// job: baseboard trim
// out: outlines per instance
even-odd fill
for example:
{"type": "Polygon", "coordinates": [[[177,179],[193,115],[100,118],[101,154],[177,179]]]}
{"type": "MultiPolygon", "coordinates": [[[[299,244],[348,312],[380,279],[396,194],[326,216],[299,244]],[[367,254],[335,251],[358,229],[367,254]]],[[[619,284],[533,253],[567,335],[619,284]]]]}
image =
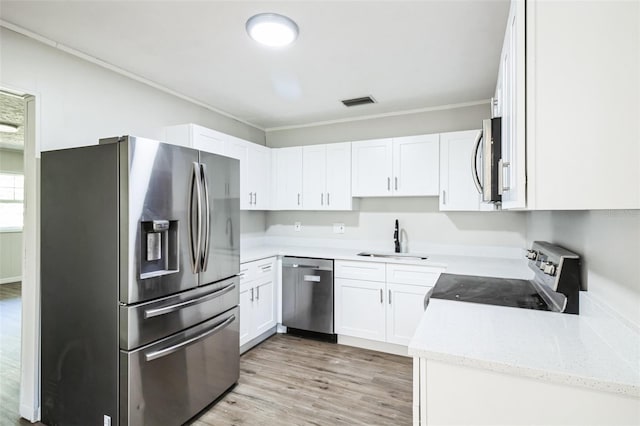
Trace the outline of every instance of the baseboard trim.
{"type": "Polygon", "coordinates": [[[240,354],[242,354],[273,335],[276,334],[276,326],[274,326],[265,332],[246,343],[240,347],[240,354]]]}
{"type": "Polygon", "coordinates": [[[24,404],[20,404],[19,409],[19,413],[21,417],[27,420],[32,423],[35,423],[41,420],[40,406],[36,408],[24,404]]]}
{"type": "Polygon", "coordinates": [[[22,276],[16,276],[14,277],[0,278],[0,285],[5,284],[11,283],[18,282],[22,281],[22,276]]]}
{"type": "Polygon", "coordinates": [[[382,352],[408,357],[408,347],[400,345],[360,338],[350,336],[338,335],[338,344],[362,348],[382,352]]]}

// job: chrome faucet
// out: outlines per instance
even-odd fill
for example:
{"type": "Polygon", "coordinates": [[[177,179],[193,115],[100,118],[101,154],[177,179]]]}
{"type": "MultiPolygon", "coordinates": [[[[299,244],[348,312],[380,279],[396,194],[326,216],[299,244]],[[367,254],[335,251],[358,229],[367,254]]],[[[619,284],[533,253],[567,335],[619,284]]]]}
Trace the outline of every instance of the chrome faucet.
{"type": "Polygon", "coordinates": [[[394,239],[395,249],[395,253],[401,253],[400,240],[399,224],[397,218],[395,221],[394,239]]]}

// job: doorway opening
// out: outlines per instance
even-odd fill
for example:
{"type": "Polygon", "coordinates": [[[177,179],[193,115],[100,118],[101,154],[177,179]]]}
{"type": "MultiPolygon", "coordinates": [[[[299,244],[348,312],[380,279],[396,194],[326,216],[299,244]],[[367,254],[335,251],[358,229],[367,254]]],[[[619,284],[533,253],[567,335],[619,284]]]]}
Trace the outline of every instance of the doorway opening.
{"type": "Polygon", "coordinates": [[[0,86],[0,424],[25,424],[21,417],[33,421],[38,420],[39,400],[38,366],[39,290],[38,242],[39,224],[39,179],[35,129],[36,114],[35,97],[0,86]]]}

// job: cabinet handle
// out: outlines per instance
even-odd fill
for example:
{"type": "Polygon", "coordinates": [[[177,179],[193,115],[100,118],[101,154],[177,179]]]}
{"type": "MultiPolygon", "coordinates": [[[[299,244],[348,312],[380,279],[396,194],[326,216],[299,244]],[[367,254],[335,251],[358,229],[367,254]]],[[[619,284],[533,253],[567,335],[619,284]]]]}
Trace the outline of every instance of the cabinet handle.
{"type": "Polygon", "coordinates": [[[254,288],[252,288],[250,289],[251,293],[251,296],[250,301],[254,301],[254,288]]]}
{"type": "Polygon", "coordinates": [[[262,266],[261,269],[263,272],[267,272],[270,271],[272,266],[270,265],[266,265],[268,266],[262,266]]]}
{"type": "Polygon", "coordinates": [[[325,194],[321,193],[321,205],[325,205],[323,203],[324,199],[324,195],[325,194]]]}
{"type": "Polygon", "coordinates": [[[389,176],[387,179],[387,188],[389,192],[391,189],[391,182],[390,184],[391,180],[389,176]]]}
{"type": "Polygon", "coordinates": [[[249,193],[250,197],[249,204],[252,205],[253,203],[253,199],[252,192],[249,193]]]}
{"type": "Polygon", "coordinates": [[[257,192],[255,192],[254,195],[254,205],[257,205],[257,192]]]}
{"type": "Polygon", "coordinates": [[[395,189],[397,192],[398,188],[398,178],[396,177],[394,177],[395,183],[395,189]]]}
{"type": "MultiPolygon", "coordinates": [[[[510,162],[505,162],[504,163],[502,159],[499,160],[498,169],[498,194],[502,196],[504,191],[508,191],[510,189],[509,186],[505,186],[504,183],[504,174],[506,170],[508,172],[508,170],[510,166],[510,162]]],[[[510,176],[509,173],[507,173],[507,176],[510,176]]]]}
{"type": "Polygon", "coordinates": [[[329,207],[330,203],[330,193],[327,193],[327,204],[329,207]]]}
{"type": "Polygon", "coordinates": [[[443,198],[442,203],[444,205],[446,205],[446,190],[443,190],[442,193],[442,200],[443,198]]]}
{"type": "Polygon", "coordinates": [[[383,304],[383,289],[380,289],[380,303],[383,304]]]}
{"type": "Polygon", "coordinates": [[[297,205],[300,206],[300,193],[298,193],[297,196],[297,205]]]}
{"type": "Polygon", "coordinates": [[[392,302],[390,301],[392,300],[391,295],[391,291],[389,288],[388,293],[388,303],[391,305],[392,302]]]}
{"type": "Polygon", "coordinates": [[[259,288],[261,287],[256,287],[256,300],[259,300],[259,288]]]}

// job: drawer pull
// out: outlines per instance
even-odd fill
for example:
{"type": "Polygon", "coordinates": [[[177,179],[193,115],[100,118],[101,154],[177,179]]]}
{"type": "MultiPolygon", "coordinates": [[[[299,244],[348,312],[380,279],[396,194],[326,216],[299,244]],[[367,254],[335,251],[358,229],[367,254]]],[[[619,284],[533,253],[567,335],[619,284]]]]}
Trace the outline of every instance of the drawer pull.
{"type": "Polygon", "coordinates": [[[304,281],[316,282],[320,282],[321,278],[320,276],[306,275],[304,277],[304,281]]]}
{"type": "Polygon", "coordinates": [[[237,318],[232,314],[231,316],[217,324],[211,329],[197,336],[172,346],[156,351],[144,354],[147,362],[169,355],[185,347],[195,343],[207,337],[216,333],[229,325],[237,318]]]}
{"type": "Polygon", "coordinates": [[[144,318],[147,319],[167,314],[198,304],[202,303],[221,296],[227,293],[235,288],[235,283],[232,283],[212,293],[193,299],[172,305],[159,308],[144,310],[144,318]]]}

